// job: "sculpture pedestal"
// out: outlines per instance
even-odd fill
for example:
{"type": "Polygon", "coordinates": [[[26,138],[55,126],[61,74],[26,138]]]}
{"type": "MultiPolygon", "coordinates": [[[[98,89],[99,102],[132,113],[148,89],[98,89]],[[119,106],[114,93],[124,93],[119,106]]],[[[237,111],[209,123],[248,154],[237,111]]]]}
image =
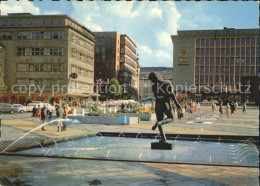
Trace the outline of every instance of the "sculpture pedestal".
{"type": "Polygon", "coordinates": [[[151,143],[151,149],[156,150],[172,150],[174,146],[174,144],[166,142],[155,142],[151,143]]]}

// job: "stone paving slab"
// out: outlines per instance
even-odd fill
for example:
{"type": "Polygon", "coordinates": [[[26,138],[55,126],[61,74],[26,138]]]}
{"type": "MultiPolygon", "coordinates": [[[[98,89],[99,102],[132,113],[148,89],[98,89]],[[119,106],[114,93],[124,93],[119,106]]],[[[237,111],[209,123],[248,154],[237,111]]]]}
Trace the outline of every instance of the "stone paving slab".
{"type": "Polygon", "coordinates": [[[259,181],[258,178],[259,172],[258,168],[246,168],[228,167],[210,166],[188,165],[180,165],[157,163],[136,163],[116,162],[104,161],[82,160],[56,159],[48,158],[14,157],[0,156],[0,172],[6,176],[12,182],[29,185],[94,185],[94,183],[100,183],[100,185],[258,185],[259,181]]]}

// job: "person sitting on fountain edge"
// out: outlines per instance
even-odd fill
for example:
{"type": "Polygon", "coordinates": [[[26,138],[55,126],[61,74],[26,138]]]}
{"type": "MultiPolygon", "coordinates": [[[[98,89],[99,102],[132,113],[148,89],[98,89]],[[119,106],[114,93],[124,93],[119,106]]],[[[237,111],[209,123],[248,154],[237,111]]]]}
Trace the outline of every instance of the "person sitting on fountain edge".
{"type": "Polygon", "coordinates": [[[152,128],[152,130],[154,130],[158,127],[159,130],[161,135],[161,142],[165,142],[166,140],[165,134],[163,132],[161,125],[173,122],[174,116],[172,110],[171,102],[170,98],[172,99],[176,106],[178,110],[182,110],[181,106],[178,102],[173,91],[172,90],[172,86],[170,81],[163,80],[163,79],[159,73],[155,72],[151,72],[148,77],[152,82],[153,83],[152,88],[153,93],[156,99],[155,109],[157,120],[155,124],[152,128]],[[164,113],[167,117],[165,120],[164,117],[164,113]]]}

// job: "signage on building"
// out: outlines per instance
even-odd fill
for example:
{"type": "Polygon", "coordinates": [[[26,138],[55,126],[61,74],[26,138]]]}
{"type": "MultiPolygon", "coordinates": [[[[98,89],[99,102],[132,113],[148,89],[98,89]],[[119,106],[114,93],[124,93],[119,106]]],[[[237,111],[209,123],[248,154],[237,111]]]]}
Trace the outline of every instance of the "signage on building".
{"type": "Polygon", "coordinates": [[[183,47],[182,50],[182,54],[178,54],[177,57],[178,55],[178,62],[189,62],[190,55],[188,54],[186,54],[186,47],[183,47]]]}

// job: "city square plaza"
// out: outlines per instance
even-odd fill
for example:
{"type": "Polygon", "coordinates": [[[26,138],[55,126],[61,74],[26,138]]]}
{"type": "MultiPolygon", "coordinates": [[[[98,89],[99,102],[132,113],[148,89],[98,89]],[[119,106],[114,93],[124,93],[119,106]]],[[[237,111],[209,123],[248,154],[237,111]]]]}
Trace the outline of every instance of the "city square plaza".
{"type": "MultiPolygon", "coordinates": [[[[17,152],[12,152],[11,154],[0,154],[0,184],[3,185],[259,185],[259,166],[234,166],[213,164],[171,163],[142,161],[115,161],[108,158],[100,159],[89,157],[85,159],[61,158],[57,158],[50,156],[30,156],[15,154],[17,152]]],[[[166,134],[222,135],[231,136],[259,136],[259,132],[258,107],[248,107],[246,114],[243,114],[241,106],[237,109],[235,113],[228,118],[224,115],[216,118],[213,122],[205,123],[194,123],[190,121],[204,120],[206,115],[211,112],[211,106],[201,106],[201,109],[191,114],[185,113],[183,118],[179,120],[175,118],[174,122],[164,126],[163,128],[166,134]]],[[[60,139],[71,139],[80,137],[84,137],[90,139],[101,132],[116,132],[121,134],[128,133],[136,133],[141,135],[143,133],[158,133],[158,131],[152,131],[151,129],[155,121],[142,121],[138,123],[129,125],[78,124],[67,125],[67,131],[57,132],[57,125],[45,125],[46,132],[39,128],[18,141],[14,146],[18,147],[24,145],[41,143],[45,139],[56,141],[60,139]]],[[[1,136],[0,141],[1,151],[17,139],[41,124],[32,120],[30,113],[16,115],[2,114],[1,136]]],[[[119,135],[118,140],[122,140],[125,137],[119,135]]],[[[136,154],[140,160],[141,154],[136,154]]],[[[182,155],[185,156],[185,151],[182,155]]],[[[172,150],[174,152],[174,146],[172,150]]]]}

